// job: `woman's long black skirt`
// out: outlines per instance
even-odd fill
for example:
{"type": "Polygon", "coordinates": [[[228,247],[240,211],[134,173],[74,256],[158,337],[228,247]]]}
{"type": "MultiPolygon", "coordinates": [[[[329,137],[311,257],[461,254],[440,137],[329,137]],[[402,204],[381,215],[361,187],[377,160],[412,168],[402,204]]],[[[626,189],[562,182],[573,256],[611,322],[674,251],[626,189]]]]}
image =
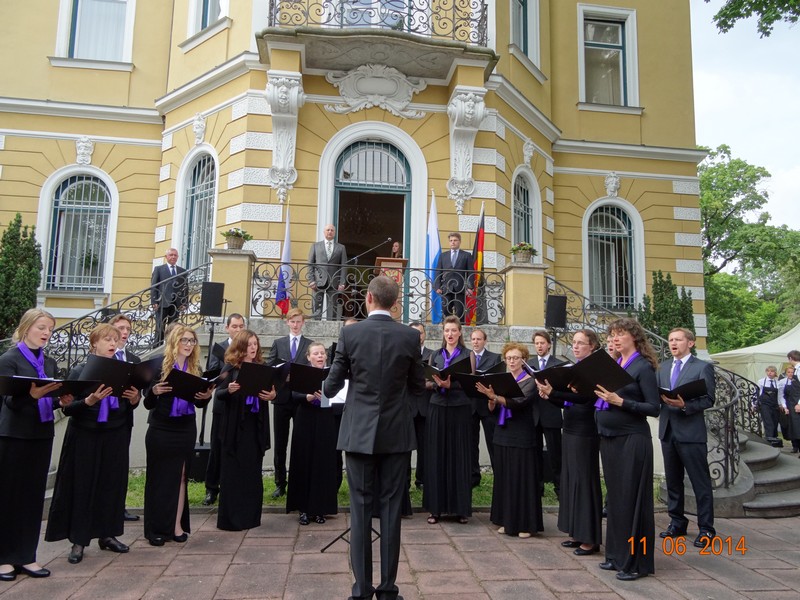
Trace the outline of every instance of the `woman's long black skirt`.
{"type": "Polygon", "coordinates": [[[35,562],[42,520],[47,479],[53,442],[53,438],[43,439],[24,439],[0,437],[0,479],[3,483],[3,489],[0,493],[0,564],[25,565],[35,562]]]}
{"type": "Polygon", "coordinates": [[[292,436],[286,507],[286,513],[296,510],[314,516],[332,515],[338,512],[338,488],[335,420],[331,409],[300,405],[296,414],[292,436]]]}
{"type": "MultiPolygon", "coordinates": [[[[163,429],[149,425],[145,440],[147,457],[146,462],[147,467],[145,485],[144,512],[144,533],[146,538],[160,537],[171,538],[175,532],[179,492],[182,481],[180,473],[184,472],[184,481],[188,476],[194,451],[196,435],[196,427],[193,422],[190,427],[185,427],[178,429],[163,429]]],[[[181,527],[184,532],[190,532],[190,525],[188,492],[184,490],[184,506],[180,519],[181,527]]]]}
{"type": "Polygon", "coordinates": [[[568,534],[574,539],[585,544],[601,545],[602,541],[602,493],[600,481],[599,456],[599,438],[578,436],[564,432],[562,440],[562,456],[561,489],[559,501],[558,526],[559,530],[568,534]]]}
{"type": "Polygon", "coordinates": [[[433,515],[449,514],[465,517],[471,516],[472,487],[471,482],[471,405],[448,407],[430,404],[426,427],[425,477],[423,489],[423,506],[433,515]]]}
{"type": "MultiPolygon", "coordinates": [[[[263,477],[262,473],[263,453],[260,447],[258,436],[258,419],[254,416],[247,415],[240,423],[235,448],[223,448],[221,455],[220,478],[220,494],[217,527],[224,530],[239,531],[258,527],[261,523],[263,496],[263,477]]],[[[264,405],[263,410],[268,410],[268,406],[264,405]]]]}
{"type": "Polygon", "coordinates": [[[607,492],[607,507],[606,560],[612,562],[617,570],[645,574],[654,574],[655,534],[653,484],[653,451],[651,438],[640,433],[613,437],[600,436],[600,447],[607,492]]]}
{"type": "Polygon", "coordinates": [[[534,534],[543,530],[542,504],[539,490],[541,475],[537,468],[535,448],[517,448],[494,444],[494,480],[490,519],[496,525],[504,527],[506,535],[516,535],[522,532],[534,534]]]}
{"type": "Polygon", "coordinates": [[[110,430],[82,429],[69,422],[65,435],[45,537],[48,542],[67,539],[74,544],[88,546],[91,539],[118,536],[124,532],[124,513],[127,488],[128,458],[128,442],[127,425],[110,430]]]}

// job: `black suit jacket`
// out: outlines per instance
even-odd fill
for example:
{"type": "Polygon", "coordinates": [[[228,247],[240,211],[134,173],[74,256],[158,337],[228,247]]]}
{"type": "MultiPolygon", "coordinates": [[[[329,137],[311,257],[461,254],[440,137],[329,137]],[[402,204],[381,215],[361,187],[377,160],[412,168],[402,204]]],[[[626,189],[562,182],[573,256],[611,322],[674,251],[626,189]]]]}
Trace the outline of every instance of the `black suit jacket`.
{"type": "MultiPolygon", "coordinates": [[[[137,355],[125,349],[125,358],[127,363],[137,364],[141,363],[141,358],[137,355]]],[[[131,429],[134,425],[134,416],[133,409],[127,412],[128,418],[128,425],[131,429]]],[[[137,405],[131,408],[138,408],[138,403],[137,405]]],[[[145,390],[140,390],[141,393],[145,390]]]]}
{"type": "MultiPolygon", "coordinates": [[[[299,339],[297,352],[294,361],[291,357],[290,338],[289,335],[276,339],[271,348],[266,361],[267,365],[274,366],[283,363],[288,363],[293,362],[308,365],[309,363],[306,356],[307,350],[312,341],[301,334],[299,339]]],[[[278,391],[276,397],[273,401],[274,404],[290,404],[294,403],[291,391],[285,387],[278,391]]]]}
{"type": "Polygon", "coordinates": [[[415,432],[409,404],[409,394],[422,394],[425,390],[424,371],[420,358],[420,333],[414,329],[396,322],[388,315],[373,315],[365,320],[342,329],[332,367],[324,386],[325,396],[332,397],[341,389],[346,378],[350,378],[337,449],[352,453],[379,454],[408,452],[416,448],[415,432]]]}
{"type": "MultiPolygon", "coordinates": [[[[548,401],[541,398],[538,393],[538,388],[534,388],[534,420],[537,426],[545,428],[560,429],[563,424],[563,418],[561,408],[548,401]]],[[[558,360],[551,353],[546,363],[545,368],[547,368],[563,364],[563,361],[558,360]]],[[[535,370],[540,370],[539,359],[538,355],[534,355],[527,363],[535,370]]]]}
{"type": "MultiPolygon", "coordinates": [[[[715,395],[715,381],[713,365],[691,355],[682,367],[676,386],[703,378],[707,385],[708,395],[686,400],[685,410],[669,406],[662,402],[659,419],[659,438],[663,440],[669,428],[675,440],[679,442],[707,443],[707,436],[704,411],[713,406],[715,395]]],[[[657,375],[659,387],[670,388],[670,382],[674,359],[673,358],[660,364],[657,375]]]]}
{"type": "Polygon", "coordinates": [[[459,249],[456,264],[452,264],[451,260],[450,249],[442,250],[437,266],[437,273],[434,288],[441,289],[443,293],[463,293],[470,284],[470,272],[473,267],[473,260],[470,252],[459,249]]]}
{"type": "Polygon", "coordinates": [[[186,269],[177,265],[175,267],[177,276],[172,278],[168,264],[164,264],[155,268],[152,274],[151,281],[151,304],[158,304],[160,309],[167,306],[175,306],[179,308],[187,305],[188,301],[188,283],[186,277],[181,275],[185,273],[186,269]]]}
{"type": "MultiPolygon", "coordinates": [[[[225,412],[225,408],[224,401],[215,393],[211,412],[219,414],[225,412]]],[[[225,363],[215,355],[211,354],[210,359],[208,362],[208,370],[222,369],[225,365],[225,363]]],[[[227,338],[220,346],[226,350],[230,347],[230,338],[227,338]]]]}
{"type": "MultiPolygon", "coordinates": [[[[431,391],[426,390],[422,395],[410,395],[410,401],[413,417],[417,417],[418,415],[424,418],[427,418],[429,410],[431,391]]],[[[423,364],[429,361],[434,351],[424,346],[419,357],[423,364]]]]}
{"type": "MultiPolygon", "coordinates": [[[[495,366],[502,361],[500,354],[489,351],[485,349],[482,354],[480,364],[476,366],[476,370],[485,371],[495,366]]],[[[490,413],[487,400],[484,396],[484,398],[471,398],[473,407],[473,414],[477,413],[481,417],[487,417],[490,413]]],[[[472,356],[473,364],[478,359],[473,351],[469,351],[472,356]]]]}

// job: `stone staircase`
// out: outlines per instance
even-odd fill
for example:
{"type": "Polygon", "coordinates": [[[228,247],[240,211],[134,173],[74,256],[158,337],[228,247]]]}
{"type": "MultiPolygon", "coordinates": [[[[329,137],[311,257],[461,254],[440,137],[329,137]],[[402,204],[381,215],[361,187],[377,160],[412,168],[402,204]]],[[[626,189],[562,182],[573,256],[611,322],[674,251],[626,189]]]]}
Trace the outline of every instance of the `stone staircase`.
{"type": "Polygon", "coordinates": [[[797,454],[792,454],[770,445],[757,436],[740,432],[740,454],[742,462],[748,466],[753,475],[755,497],[742,503],[745,516],[766,518],[795,516],[800,515],[800,461],[797,454]]]}

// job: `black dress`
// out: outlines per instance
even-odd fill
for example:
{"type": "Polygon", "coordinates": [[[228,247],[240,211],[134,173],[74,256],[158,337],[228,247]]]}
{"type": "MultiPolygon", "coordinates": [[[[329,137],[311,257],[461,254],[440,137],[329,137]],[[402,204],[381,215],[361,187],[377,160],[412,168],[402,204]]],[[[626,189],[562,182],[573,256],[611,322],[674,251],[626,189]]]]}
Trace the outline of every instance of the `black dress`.
{"type": "Polygon", "coordinates": [[[585,544],[600,545],[602,541],[602,493],[600,481],[599,454],[599,438],[595,421],[595,397],[582,397],[572,393],[553,390],[548,400],[563,408],[562,462],[561,473],[561,493],[559,497],[558,529],[568,534],[574,539],[585,544]]]}
{"type": "MultiPolygon", "coordinates": [[[[263,460],[266,450],[270,448],[270,433],[269,402],[254,398],[251,404],[247,404],[247,398],[240,393],[229,393],[226,385],[216,391],[215,401],[222,405],[222,413],[215,418],[221,417],[220,494],[217,527],[224,530],[239,531],[260,526],[263,500],[263,460]],[[257,406],[257,412],[253,412],[252,407],[257,406]]],[[[231,371],[229,381],[235,381],[240,369],[227,365],[224,371],[231,371]]]]}
{"type": "Polygon", "coordinates": [[[800,413],[795,412],[795,407],[800,401],[800,382],[795,375],[790,382],[784,379],[783,394],[784,400],[789,412],[787,421],[789,425],[787,434],[788,433],[794,447],[798,447],[800,440],[800,413]]]}
{"type": "MultiPolygon", "coordinates": [[[[171,417],[174,395],[155,395],[151,387],[144,399],[144,406],[150,411],[148,419],[148,428],[145,439],[146,455],[146,472],[144,506],[144,535],[149,539],[156,537],[171,539],[174,534],[177,513],[179,489],[189,473],[197,435],[195,414],[171,417]],[[181,476],[182,470],[185,474],[182,482],[181,476]]],[[[185,487],[183,509],[180,519],[181,528],[185,532],[190,532],[190,526],[188,492],[185,487]]],[[[205,401],[191,401],[197,408],[201,408],[209,403],[205,401]]],[[[155,382],[161,381],[159,376],[155,382]]]]}
{"type": "MultiPolygon", "coordinates": [[[[542,503],[539,488],[542,475],[538,468],[535,451],[537,441],[536,437],[532,403],[535,386],[533,378],[529,378],[519,383],[524,396],[519,398],[507,398],[507,407],[511,410],[512,416],[506,420],[504,426],[496,425],[494,432],[494,474],[493,491],[490,518],[493,524],[504,527],[505,534],[515,536],[522,532],[534,534],[543,530],[542,503]]],[[[495,406],[495,414],[499,414],[500,406],[495,406]]]]}
{"type": "Polygon", "coordinates": [[[610,405],[608,410],[597,410],[596,416],[607,496],[606,560],[612,563],[617,570],[631,573],[654,574],[654,544],[653,449],[650,430],[646,416],[657,417],[660,409],[660,398],[654,369],[644,357],[638,355],[626,369],[636,381],[616,391],[623,399],[622,407],[610,405]],[[630,537],[635,541],[631,549],[630,537]]]}
{"type": "MultiPolygon", "coordinates": [[[[38,404],[30,395],[20,396],[2,396],[0,411],[0,481],[5,482],[0,498],[0,564],[25,565],[36,562],[36,554],[41,527],[48,471],[50,462],[54,433],[54,421],[41,421],[38,404]],[[5,486],[13,486],[12,494],[5,486]]],[[[0,375],[38,377],[37,370],[25,359],[17,347],[12,347],[0,357],[0,375]]],[[[55,377],[57,369],[55,361],[45,357],[44,370],[48,377],[55,377]]]]}
{"type": "Polygon", "coordinates": [[[313,516],[320,516],[336,514],[338,509],[337,449],[337,441],[336,426],[333,409],[317,407],[306,400],[306,394],[293,392],[293,400],[299,404],[294,421],[294,429],[292,433],[286,507],[287,514],[295,510],[313,516]]]}
{"type": "MultiPolygon", "coordinates": [[[[125,500],[127,491],[129,414],[133,409],[125,398],[118,398],[118,409],[109,409],[106,422],[98,422],[102,401],[90,406],[86,404],[84,394],[62,410],[70,417],[64,438],[45,537],[46,542],[67,539],[74,544],[88,546],[91,539],[117,536],[123,533],[125,500]]],[[[85,365],[79,365],[70,372],[69,379],[78,379],[85,365]]]]}
{"type": "MultiPolygon", "coordinates": [[[[423,488],[423,507],[433,515],[449,514],[464,517],[471,516],[472,489],[471,484],[471,422],[472,402],[455,380],[451,379],[451,387],[445,390],[438,388],[432,391],[426,423],[426,436],[425,477],[423,488]]],[[[432,364],[438,368],[445,366],[441,349],[432,354],[432,364]]],[[[455,360],[469,360],[469,352],[462,346],[461,355],[455,360]]]]}

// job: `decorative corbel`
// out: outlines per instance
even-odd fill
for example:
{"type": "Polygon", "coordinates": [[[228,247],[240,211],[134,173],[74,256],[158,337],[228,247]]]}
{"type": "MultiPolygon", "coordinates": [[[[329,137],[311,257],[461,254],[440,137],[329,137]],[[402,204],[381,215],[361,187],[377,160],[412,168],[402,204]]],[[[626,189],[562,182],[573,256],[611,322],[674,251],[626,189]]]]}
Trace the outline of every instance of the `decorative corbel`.
{"type": "Polygon", "coordinates": [[[94,145],[88,136],[81,136],[76,141],[76,163],[82,165],[90,165],[94,148],[94,145]]]}
{"type": "Polygon", "coordinates": [[[446,185],[449,194],[449,198],[455,201],[457,214],[462,215],[465,201],[471,197],[474,192],[475,183],[472,177],[472,169],[474,150],[474,144],[478,129],[487,112],[484,100],[486,89],[458,86],[455,90],[447,110],[450,121],[451,176],[446,185]]]}
{"type": "Polygon", "coordinates": [[[266,89],[267,100],[271,108],[274,146],[273,147],[273,162],[268,172],[270,185],[277,190],[278,199],[282,204],[286,201],[288,194],[297,178],[297,172],[294,166],[296,145],[297,126],[299,109],[304,103],[305,97],[302,86],[302,75],[296,72],[272,71],[268,72],[268,81],[266,89]]]}
{"type": "Polygon", "coordinates": [[[606,191],[607,197],[617,197],[620,187],[621,182],[620,178],[616,173],[612,171],[606,176],[604,180],[604,184],[606,191]]]}
{"type": "Polygon", "coordinates": [[[523,148],[524,164],[529,167],[531,166],[531,161],[535,152],[536,148],[535,144],[529,139],[526,139],[524,143],[523,148]]]}
{"type": "Polygon", "coordinates": [[[206,119],[202,114],[198,112],[195,116],[192,126],[193,131],[195,140],[195,146],[203,143],[205,135],[206,127],[206,119]]]}

